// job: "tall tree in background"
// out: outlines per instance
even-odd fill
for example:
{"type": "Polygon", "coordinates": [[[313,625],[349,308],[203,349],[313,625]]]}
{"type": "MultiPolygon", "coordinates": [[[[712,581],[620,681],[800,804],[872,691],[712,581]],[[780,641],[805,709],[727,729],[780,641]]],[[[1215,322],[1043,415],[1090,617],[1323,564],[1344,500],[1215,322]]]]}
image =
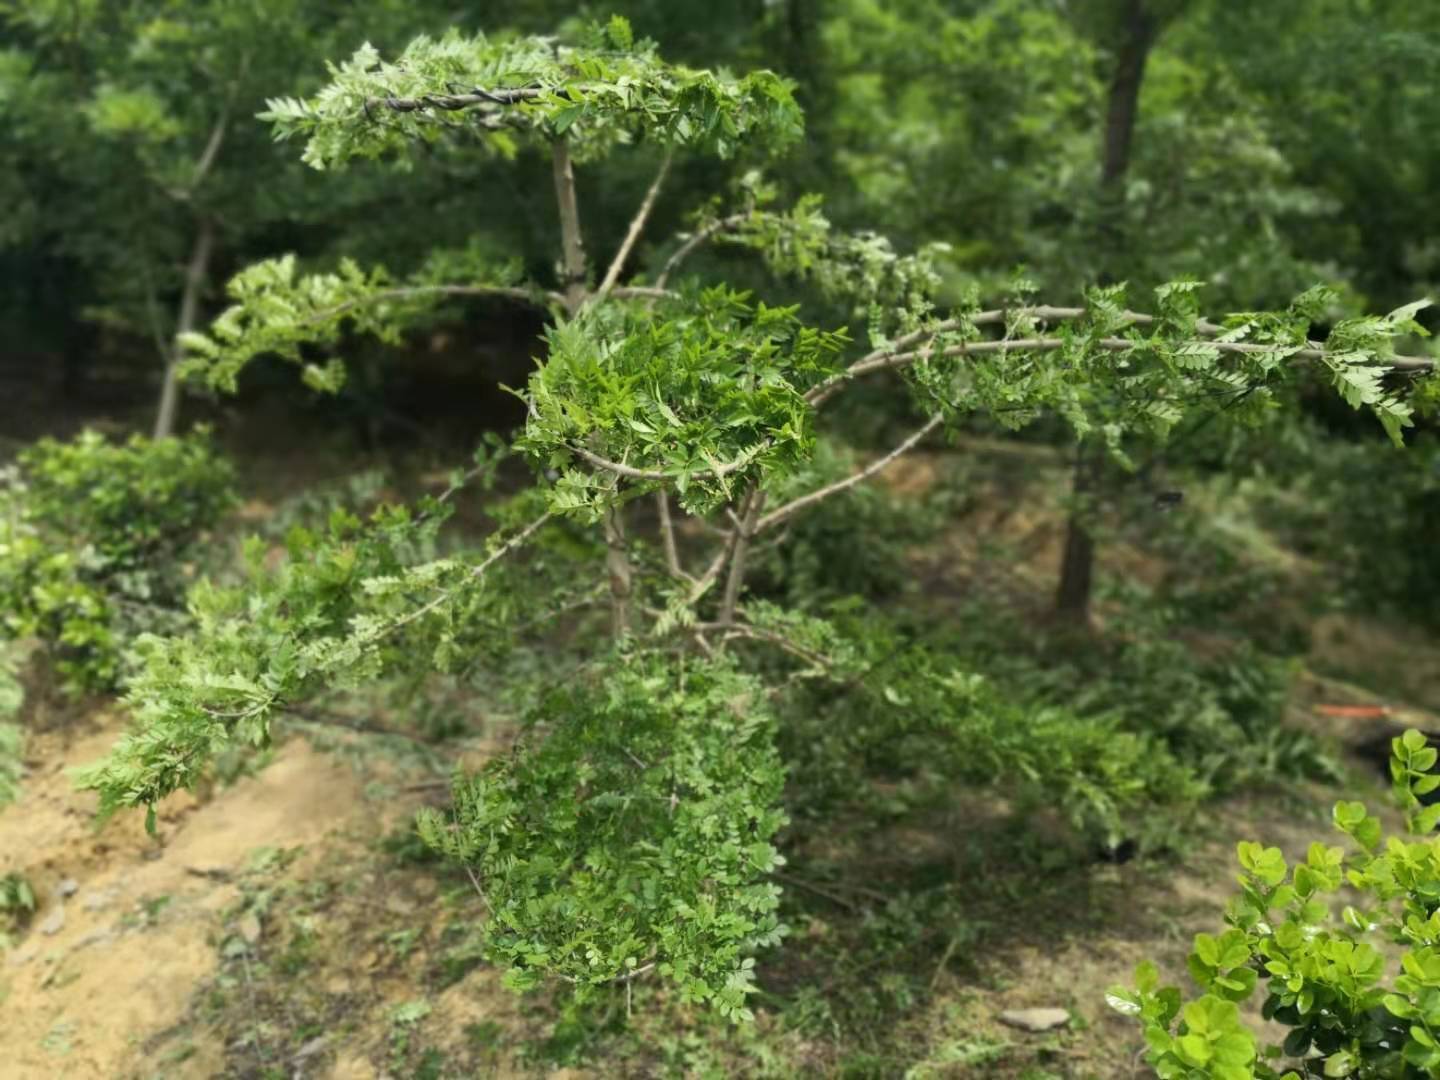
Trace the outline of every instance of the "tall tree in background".
{"type": "MultiPolygon", "coordinates": [[[[1115,281],[1127,255],[1126,185],[1146,63],[1160,31],[1159,15],[1153,10],[1153,0],[1121,0],[1115,39],[1117,43],[1107,98],[1099,190],[1099,205],[1101,280],[1107,283],[1115,281]]],[[[1068,516],[1055,609],[1060,618],[1081,624],[1089,622],[1095,559],[1095,542],[1084,516],[1090,511],[1086,503],[1096,487],[1103,464],[1103,451],[1081,438],[1076,446],[1072,496],[1076,503],[1068,516]]]]}
{"type": "MultiPolygon", "coordinates": [[[[153,345],[161,375],[152,431],[157,438],[174,432],[180,404],[178,339],[198,327],[217,263],[275,229],[311,227],[346,208],[345,196],[322,203],[305,195],[312,177],[275,146],[254,116],[277,86],[293,85],[297,72],[310,72],[338,34],[349,42],[357,33],[346,20],[347,7],[271,0],[122,0],[113,4],[28,0],[0,5],[0,21],[17,44],[0,56],[0,114],[9,130],[10,154],[25,166],[14,173],[14,205],[31,208],[12,229],[0,233],[0,245],[27,246],[31,257],[17,269],[22,276],[48,264],[69,267],[85,276],[78,303],[89,318],[153,345]]],[[[367,28],[379,41],[425,16],[411,4],[366,5],[367,28]]]]}

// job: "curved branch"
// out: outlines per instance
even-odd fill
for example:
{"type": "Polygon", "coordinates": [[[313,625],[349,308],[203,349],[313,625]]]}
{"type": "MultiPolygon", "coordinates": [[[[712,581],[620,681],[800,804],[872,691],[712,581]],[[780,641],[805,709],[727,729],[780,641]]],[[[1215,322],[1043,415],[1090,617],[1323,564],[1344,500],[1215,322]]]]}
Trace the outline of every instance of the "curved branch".
{"type": "Polygon", "coordinates": [[[640,206],[631,222],[626,235],[612,260],[598,289],[591,299],[592,304],[602,302],[616,285],[625,263],[644,229],[672,163],[673,152],[667,151],[660,168],[645,195],[640,206]]]}
{"type": "Polygon", "coordinates": [[[676,250],[665,263],[656,281],[656,288],[663,290],[674,271],[695,251],[719,233],[736,229],[748,219],[749,214],[736,214],[712,222],[697,231],[676,250]]]}
{"type": "Polygon", "coordinates": [[[938,414],[921,427],[887,454],[847,477],[839,481],[788,502],[760,519],[756,524],[753,531],[758,533],[784,521],[804,508],[862,483],[885,469],[897,459],[911,450],[928,435],[943,423],[943,416],[938,414]]]}

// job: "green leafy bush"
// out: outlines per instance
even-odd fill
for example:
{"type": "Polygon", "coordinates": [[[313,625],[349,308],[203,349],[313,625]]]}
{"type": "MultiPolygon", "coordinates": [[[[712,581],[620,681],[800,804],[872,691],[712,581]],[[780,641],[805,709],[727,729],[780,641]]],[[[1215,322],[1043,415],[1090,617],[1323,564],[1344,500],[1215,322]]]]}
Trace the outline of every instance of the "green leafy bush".
{"type": "Polygon", "coordinates": [[[45,439],[21,452],[0,500],[0,603],[4,609],[4,633],[12,639],[35,637],[48,644],[68,688],[76,691],[112,688],[120,678],[122,650],[138,632],[175,625],[186,585],[184,567],[203,531],[213,526],[232,502],[231,471],[203,435],[154,441],[135,435],[123,444],[111,444],[96,432],[85,432],[70,443],[45,439]]]}
{"type": "Polygon", "coordinates": [[[939,643],[870,630],[859,640],[855,678],[817,684],[795,698],[785,713],[784,744],[810,812],[823,812],[829,803],[854,799],[874,779],[914,778],[946,790],[959,783],[976,788],[995,786],[1015,795],[1022,805],[1043,805],[1095,839],[1112,844],[1140,829],[1146,807],[1191,802],[1203,791],[1192,768],[1154,733],[1129,726],[1119,711],[1078,710],[1017,685],[974,672],[939,643]]]}
{"type": "Polygon", "coordinates": [[[554,974],[582,987],[624,981],[653,969],[677,984],[685,1001],[711,1001],[725,1016],[744,1017],[756,949],[779,942],[783,931],[776,916],[780,888],[765,878],[781,861],[771,840],[785,819],[777,807],[784,774],[774,743],[774,722],[760,684],[723,663],[672,661],[656,657],[621,665],[599,678],[547,694],[528,719],[529,735],[511,756],[455,781],[453,818],[430,810],[417,823],[426,843],[475,871],[491,915],[486,944],[490,956],[509,965],[509,982],[524,989],[554,974]]]}
{"type": "Polygon", "coordinates": [[[1303,729],[1284,722],[1296,668],[1292,660],[1271,655],[1247,643],[1213,634],[1194,641],[1195,625],[1171,608],[1135,603],[1133,595],[1109,620],[1106,634],[1079,641],[1069,636],[1053,640],[1010,612],[985,603],[973,604],[947,635],[948,647],[973,669],[989,675],[1008,690],[1085,715],[1108,715],[1125,729],[1154,736],[1212,792],[1225,792],[1276,777],[1340,779],[1340,768],[1323,745],[1303,729]]]}
{"type": "Polygon", "coordinates": [[[1203,993],[1186,1004],[1177,988],[1161,987],[1155,965],[1146,962],[1137,969],[1135,989],[1113,988],[1107,998],[1117,1010],[1136,1017],[1144,1027],[1149,1060],[1163,1080],[1297,1080],[1308,1075],[1359,1080],[1409,1080],[1440,1075],[1440,837],[1433,835],[1440,820],[1440,804],[1426,806],[1421,799],[1440,788],[1436,752],[1419,732],[1410,731],[1392,741],[1391,772],[1410,838],[1384,835],[1383,824],[1356,801],[1335,804],[1334,826],[1350,839],[1350,849],[1314,842],[1303,861],[1289,865],[1279,849],[1245,841],[1238,846],[1241,892],[1227,908],[1225,933],[1196,935],[1188,971],[1203,993]],[[1262,989],[1264,1018],[1290,1029],[1283,1042],[1257,1050],[1258,1036],[1244,1021],[1237,1007],[1262,989]]]}

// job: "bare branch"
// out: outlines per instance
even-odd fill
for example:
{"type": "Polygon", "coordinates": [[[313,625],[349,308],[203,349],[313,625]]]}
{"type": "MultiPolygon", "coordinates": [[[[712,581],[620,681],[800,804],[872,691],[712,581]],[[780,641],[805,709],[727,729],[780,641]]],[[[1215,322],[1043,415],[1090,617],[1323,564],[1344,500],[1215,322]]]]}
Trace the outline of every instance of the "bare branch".
{"type": "Polygon", "coordinates": [[[695,251],[719,233],[736,229],[748,219],[749,214],[737,214],[711,222],[697,231],[676,250],[665,263],[655,283],[657,289],[664,289],[674,271],[695,251]]]}
{"type": "Polygon", "coordinates": [[[730,562],[730,567],[720,611],[720,622],[726,626],[732,623],[745,575],[749,544],[756,530],[756,524],[767,496],[757,487],[753,488],[746,502],[741,522],[737,525],[730,562]]]}
{"type": "Polygon", "coordinates": [[[193,331],[197,320],[201,291],[204,286],[214,245],[215,229],[210,217],[203,217],[199,222],[190,260],[187,266],[176,326],[176,342],[169,348],[163,376],[161,395],[152,436],[157,439],[172,435],[179,406],[180,391],[178,367],[183,356],[182,347],[177,343],[180,337],[193,331]]]}
{"type": "Polygon", "coordinates": [[[222,111],[196,164],[189,187],[186,193],[187,197],[195,192],[207,177],[214,165],[224,141],[228,126],[229,112],[228,104],[222,111]]]}
{"type": "Polygon", "coordinates": [[[612,260],[599,288],[593,296],[592,302],[602,302],[615,286],[626,262],[645,227],[671,166],[673,154],[667,150],[661,166],[646,193],[638,210],[631,222],[626,235],[612,260]]]}
{"type": "Polygon", "coordinates": [[[714,556],[704,572],[697,578],[686,601],[693,605],[699,601],[719,577],[729,559],[736,542],[738,533],[732,529],[724,534],[724,542],[714,556]]]}
{"type": "Polygon", "coordinates": [[[621,506],[615,505],[606,510],[603,522],[603,531],[607,549],[606,564],[610,587],[613,635],[618,640],[626,637],[630,628],[630,605],[632,589],[632,577],[625,537],[623,513],[621,506]]]}
{"type": "Polygon", "coordinates": [[[911,450],[944,421],[942,415],[935,415],[924,425],[887,454],[847,477],[830,485],[794,499],[761,518],[755,526],[754,532],[758,533],[783,522],[798,511],[859,484],[882,471],[900,457],[911,450]]]}
{"type": "Polygon", "coordinates": [[[538,87],[506,88],[491,90],[476,87],[463,94],[426,95],[414,98],[388,97],[368,98],[365,103],[366,108],[383,107],[396,112],[409,112],[433,110],[446,111],[460,111],[479,105],[491,105],[510,106],[537,99],[553,91],[538,87]]]}
{"type": "Polygon", "coordinates": [[[612,289],[610,295],[618,299],[647,299],[654,300],[675,298],[678,294],[671,290],[649,286],[621,286],[612,289]]]}
{"type": "Polygon", "coordinates": [[[683,569],[680,562],[674,526],[671,513],[668,492],[662,489],[655,492],[661,538],[667,567],[672,576],[686,580],[694,581],[683,569]]]}

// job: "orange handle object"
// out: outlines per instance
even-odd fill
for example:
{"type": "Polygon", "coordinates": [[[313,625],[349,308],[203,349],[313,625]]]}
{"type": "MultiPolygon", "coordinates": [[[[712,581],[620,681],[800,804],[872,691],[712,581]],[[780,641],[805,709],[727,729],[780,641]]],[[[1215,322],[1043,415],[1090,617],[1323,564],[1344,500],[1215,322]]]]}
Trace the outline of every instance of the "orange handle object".
{"type": "Polygon", "coordinates": [[[1333,717],[1378,719],[1390,715],[1392,710],[1389,706],[1381,705],[1314,705],[1314,711],[1320,714],[1333,717]]]}

